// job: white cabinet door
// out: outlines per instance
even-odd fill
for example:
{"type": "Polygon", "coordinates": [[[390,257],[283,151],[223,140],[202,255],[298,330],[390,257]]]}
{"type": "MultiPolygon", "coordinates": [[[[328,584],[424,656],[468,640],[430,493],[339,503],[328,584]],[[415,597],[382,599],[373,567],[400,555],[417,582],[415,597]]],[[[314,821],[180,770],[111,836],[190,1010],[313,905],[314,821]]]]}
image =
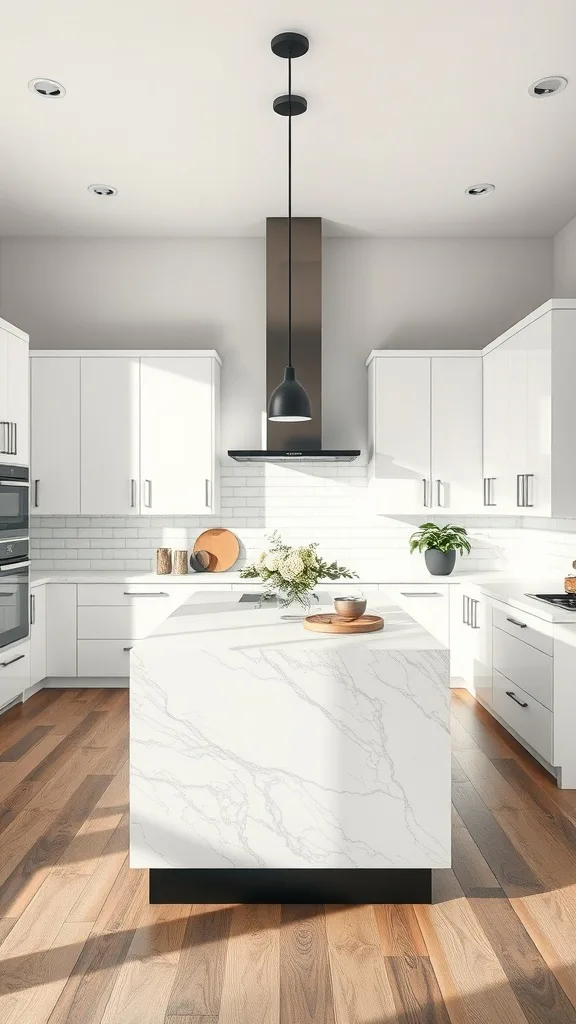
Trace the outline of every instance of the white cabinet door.
{"type": "Polygon", "coordinates": [[[30,598],[30,686],[34,685],[46,677],[47,673],[46,628],[46,585],[32,588],[30,598]]]}
{"type": "Polygon", "coordinates": [[[139,394],[140,358],[109,358],[100,357],[80,359],[81,395],[81,515],[127,515],[139,513],[139,491],[140,403],[139,394]]]}
{"type": "Polygon", "coordinates": [[[7,369],[8,367],[8,354],[7,350],[9,333],[0,326],[0,460],[4,462],[4,456],[9,453],[10,449],[9,441],[8,396],[7,369]]]}
{"type": "Polygon", "coordinates": [[[430,393],[431,373],[429,358],[415,358],[392,357],[374,360],[373,429],[373,446],[372,461],[375,485],[375,510],[387,514],[421,514],[431,507],[430,457],[431,453],[430,393]]]}
{"type": "Polygon", "coordinates": [[[463,685],[487,707],[492,707],[493,700],[492,693],[492,602],[474,588],[452,587],[450,595],[450,643],[451,665],[451,685],[457,687],[463,685]]]}
{"type": "MultiPolygon", "coordinates": [[[[512,388],[510,351],[504,343],[483,357],[483,449],[484,505],[494,508],[494,514],[500,513],[509,514],[516,513],[516,491],[512,474],[511,460],[513,447],[510,422],[512,414],[510,405],[512,388]]],[[[513,448],[517,451],[517,440],[513,448]]]]}
{"type": "Polygon", "coordinates": [[[47,650],[47,676],[52,677],[77,677],[77,588],[75,584],[50,584],[47,591],[46,616],[47,650]]]}
{"type": "Polygon", "coordinates": [[[215,457],[214,414],[215,392],[214,361],[209,357],[182,356],[162,358],[145,357],[141,361],[141,508],[143,514],[174,515],[208,515],[214,510],[215,494],[215,457]]]}
{"type": "Polygon", "coordinates": [[[80,359],[72,357],[31,357],[31,513],[42,515],[74,515],[80,512],[80,359]]]}
{"type": "Polygon", "coordinates": [[[5,462],[20,465],[29,465],[29,351],[28,342],[7,332],[3,332],[6,337],[7,369],[7,419],[11,426],[11,453],[4,458],[5,462]]]}
{"type": "Polygon", "coordinates": [[[432,501],[435,510],[463,514],[478,513],[482,507],[482,358],[453,357],[432,358],[431,363],[431,391],[432,397],[431,420],[431,453],[432,501]]]}
{"type": "Polygon", "coordinates": [[[531,324],[521,332],[526,358],[526,414],[525,429],[526,433],[525,464],[523,471],[526,475],[523,492],[525,507],[520,514],[547,517],[552,515],[552,325],[552,316],[544,316],[531,324]]]}
{"type": "Polygon", "coordinates": [[[0,653],[0,711],[26,690],[30,685],[30,642],[27,640],[0,653]]]}

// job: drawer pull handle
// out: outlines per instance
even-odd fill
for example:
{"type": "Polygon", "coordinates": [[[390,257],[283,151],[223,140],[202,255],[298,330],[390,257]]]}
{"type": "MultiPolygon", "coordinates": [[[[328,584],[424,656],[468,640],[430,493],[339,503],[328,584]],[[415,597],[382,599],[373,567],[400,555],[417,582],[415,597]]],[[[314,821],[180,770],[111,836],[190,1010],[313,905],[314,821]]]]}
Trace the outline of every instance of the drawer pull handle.
{"type": "Polygon", "coordinates": [[[123,651],[126,652],[128,652],[133,649],[132,646],[126,646],[128,647],[123,647],[123,651]]]}
{"type": "Polygon", "coordinates": [[[507,621],[516,626],[520,628],[527,628],[527,625],[524,623],[519,622],[519,621],[509,617],[507,617],[507,621]]]}
{"type": "Polygon", "coordinates": [[[442,597],[442,594],[439,592],[400,592],[401,596],[408,597],[442,597]]]}
{"type": "Polygon", "coordinates": [[[20,654],[14,658],[9,661],[4,662],[0,662],[0,667],[4,668],[14,664],[16,662],[17,662],[25,657],[25,655],[24,654],[20,654]]]}
{"type": "Polygon", "coordinates": [[[169,597],[170,595],[166,592],[123,592],[125,596],[144,596],[148,597],[152,596],[159,597],[169,597]]]}
{"type": "Polygon", "coordinates": [[[514,692],[510,691],[505,691],[507,696],[508,696],[516,703],[523,708],[528,708],[528,703],[520,700],[515,696],[514,692]]]}

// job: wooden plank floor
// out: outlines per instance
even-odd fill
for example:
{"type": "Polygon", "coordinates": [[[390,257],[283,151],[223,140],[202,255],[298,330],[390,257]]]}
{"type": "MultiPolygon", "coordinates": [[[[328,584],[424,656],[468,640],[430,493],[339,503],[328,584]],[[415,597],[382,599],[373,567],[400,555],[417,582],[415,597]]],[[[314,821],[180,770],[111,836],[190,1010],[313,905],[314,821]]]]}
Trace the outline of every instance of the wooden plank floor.
{"type": "Polygon", "coordinates": [[[559,791],[546,773],[463,691],[453,692],[454,795],[453,869],[436,874],[433,906],[148,906],[146,873],[127,868],[127,690],[48,690],[0,717],[0,1022],[8,1024],[451,1024],[576,1024],[576,792],[559,791]]]}

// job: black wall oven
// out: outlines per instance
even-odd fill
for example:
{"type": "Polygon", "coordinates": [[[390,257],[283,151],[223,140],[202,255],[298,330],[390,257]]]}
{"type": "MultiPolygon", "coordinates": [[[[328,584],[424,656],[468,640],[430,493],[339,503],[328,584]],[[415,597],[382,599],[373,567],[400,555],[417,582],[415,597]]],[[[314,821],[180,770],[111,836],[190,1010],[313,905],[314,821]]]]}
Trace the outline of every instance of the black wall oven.
{"type": "Polygon", "coordinates": [[[29,633],[29,610],[30,576],[29,543],[27,539],[17,540],[5,540],[0,537],[0,650],[28,637],[29,633]]]}
{"type": "Polygon", "coordinates": [[[12,538],[27,538],[29,534],[29,471],[27,467],[12,465],[0,465],[0,540],[12,538]]]}

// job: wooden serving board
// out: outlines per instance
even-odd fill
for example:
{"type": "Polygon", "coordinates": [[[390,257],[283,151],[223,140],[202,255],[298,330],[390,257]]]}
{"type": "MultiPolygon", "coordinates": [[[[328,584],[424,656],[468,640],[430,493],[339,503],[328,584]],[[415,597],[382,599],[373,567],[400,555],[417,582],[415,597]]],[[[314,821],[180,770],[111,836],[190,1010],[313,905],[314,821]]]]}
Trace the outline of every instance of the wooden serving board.
{"type": "Polygon", "coordinates": [[[304,627],[309,630],[326,633],[339,634],[357,634],[381,630],[384,626],[384,621],[381,616],[365,614],[352,621],[348,621],[333,613],[308,615],[304,620],[304,627]]]}
{"type": "Polygon", "coordinates": [[[238,539],[231,531],[221,528],[205,530],[196,540],[194,547],[194,553],[201,551],[208,553],[209,557],[208,572],[223,572],[231,569],[239,557],[240,547],[238,539]]]}

